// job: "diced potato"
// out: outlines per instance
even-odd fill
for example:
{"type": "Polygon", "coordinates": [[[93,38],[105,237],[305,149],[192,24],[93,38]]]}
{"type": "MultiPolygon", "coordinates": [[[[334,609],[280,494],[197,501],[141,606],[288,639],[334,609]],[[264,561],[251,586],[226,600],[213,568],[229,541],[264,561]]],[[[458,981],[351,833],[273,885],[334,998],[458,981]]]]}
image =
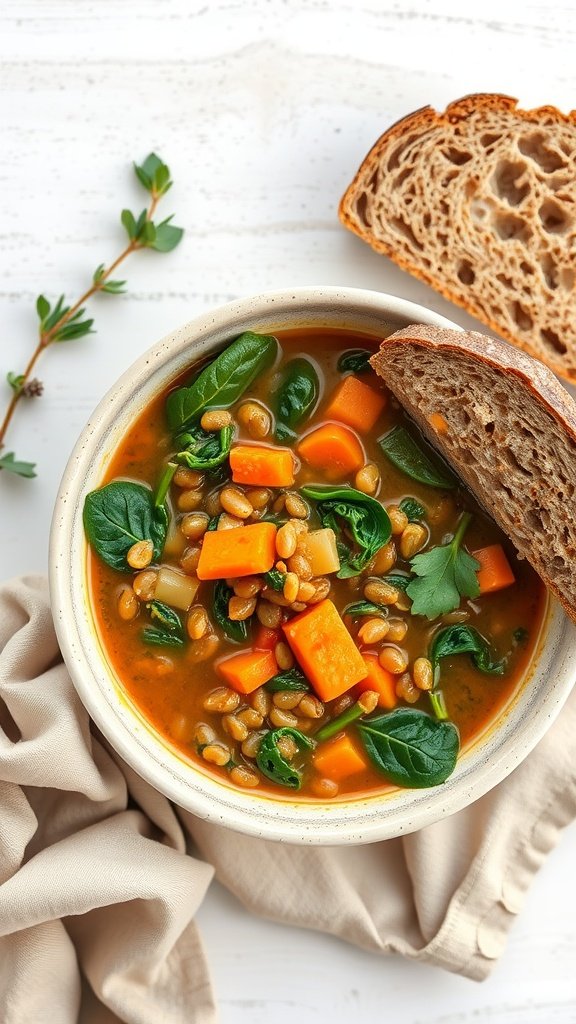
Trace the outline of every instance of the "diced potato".
{"type": "Polygon", "coordinates": [[[336,572],[340,569],[340,562],[337,549],[335,533],[331,528],[324,528],[309,532],[306,538],[306,547],[312,570],[314,576],[321,576],[336,572]]]}
{"type": "Polygon", "coordinates": [[[171,516],[163,549],[163,555],[177,559],[182,555],[188,543],[179,526],[175,516],[171,516]]]}
{"type": "Polygon", "coordinates": [[[200,584],[198,578],[185,575],[171,568],[164,566],[159,569],[154,596],[156,600],[183,611],[187,611],[195,599],[200,584]]]}

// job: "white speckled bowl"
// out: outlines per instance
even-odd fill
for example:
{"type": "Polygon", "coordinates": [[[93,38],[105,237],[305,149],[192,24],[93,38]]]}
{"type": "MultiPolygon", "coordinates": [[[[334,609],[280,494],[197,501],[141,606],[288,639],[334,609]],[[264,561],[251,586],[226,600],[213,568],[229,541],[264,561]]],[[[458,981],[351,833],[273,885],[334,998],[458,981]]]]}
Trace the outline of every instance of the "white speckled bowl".
{"type": "Polygon", "coordinates": [[[427,790],[405,790],[324,804],[280,798],[234,789],[181,758],[147,723],[127,699],[107,662],[92,619],[87,584],[87,547],[82,525],[82,508],[86,494],[100,484],[107,465],[125,430],[146,403],[197,359],[213,353],[246,329],[269,332],[285,327],[330,325],[382,335],[413,322],[454,327],[449,321],[417,305],[383,294],[363,290],[317,287],[270,293],[232,303],[192,321],[154,346],[127,371],[94,411],[70,458],[56,502],[51,535],[51,594],[56,628],[63,655],[79,695],[96,724],[121,756],[145,779],[179,805],[208,820],[266,839],[309,844],[363,843],[394,837],[423,827],[475,801],[511,772],[536,744],[560,710],[576,678],[575,630],[556,602],[551,601],[537,656],[530,674],[495,723],[462,754],[453,774],[443,786],[427,790]]]}

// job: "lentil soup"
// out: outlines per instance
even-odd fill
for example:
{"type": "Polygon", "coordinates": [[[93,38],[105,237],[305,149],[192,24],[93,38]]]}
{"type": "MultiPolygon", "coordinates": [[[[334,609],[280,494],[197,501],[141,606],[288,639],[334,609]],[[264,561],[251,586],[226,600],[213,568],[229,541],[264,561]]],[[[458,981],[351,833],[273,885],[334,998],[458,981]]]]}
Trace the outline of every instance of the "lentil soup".
{"type": "Polygon", "coordinates": [[[547,605],[542,582],[423,439],[367,361],[379,340],[340,329],[280,331],[275,337],[244,333],[213,361],[192,369],[146,408],[116,450],[102,487],[87,496],[83,519],[91,547],[89,573],[95,620],[106,656],[125,693],[155,730],[180,754],[233,786],[318,800],[381,791],[392,786],[424,787],[442,784],[452,771],[459,751],[492,724],[517,689],[534,654],[547,605]]]}

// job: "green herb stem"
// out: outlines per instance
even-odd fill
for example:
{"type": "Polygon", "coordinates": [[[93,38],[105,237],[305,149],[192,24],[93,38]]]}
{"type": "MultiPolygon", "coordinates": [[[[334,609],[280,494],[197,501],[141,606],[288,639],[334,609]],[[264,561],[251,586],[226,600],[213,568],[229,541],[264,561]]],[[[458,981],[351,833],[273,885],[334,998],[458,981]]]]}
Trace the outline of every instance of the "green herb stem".
{"type": "Polygon", "coordinates": [[[178,467],[176,463],[169,461],[165,468],[159,483],[155,497],[154,504],[157,508],[161,506],[165,503],[166,497],[173,478],[178,467]]]}
{"type": "Polygon", "coordinates": [[[429,692],[430,702],[436,718],[440,721],[447,721],[449,717],[443,693],[439,690],[433,690],[429,692]]]}
{"type": "Polygon", "coordinates": [[[353,722],[357,720],[367,713],[367,709],[363,704],[361,697],[354,705],[343,712],[334,719],[322,727],[313,737],[318,742],[322,742],[333,737],[353,722]]]}
{"type": "Polygon", "coordinates": [[[472,514],[468,512],[464,512],[461,518],[456,531],[455,532],[452,543],[454,547],[459,548],[468,527],[472,519],[472,514]]]}

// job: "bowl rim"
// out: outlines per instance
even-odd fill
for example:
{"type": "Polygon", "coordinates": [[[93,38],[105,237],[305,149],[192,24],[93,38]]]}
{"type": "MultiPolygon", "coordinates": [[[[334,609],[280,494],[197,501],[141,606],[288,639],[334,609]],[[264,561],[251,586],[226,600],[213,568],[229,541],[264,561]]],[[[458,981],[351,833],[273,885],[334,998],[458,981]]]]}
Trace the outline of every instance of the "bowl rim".
{"type": "Polygon", "coordinates": [[[60,648],[78,694],[94,722],[115,750],[141,777],[181,807],[207,820],[250,835],[275,841],[319,845],[360,844],[401,836],[430,824],[480,798],[511,772],[535,746],[561,709],[576,679],[576,663],[571,656],[576,640],[576,629],[555,600],[551,599],[529,685],[525,682],[496,720],[460,757],[454,773],[442,786],[425,790],[401,790],[331,803],[271,797],[233,788],[179,757],[131,704],[107,663],[88,606],[86,542],[83,532],[81,511],[85,494],[102,478],[103,467],[124,431],[118,425],[145,392],[147,401],[206,351],[211,351],[245,329],[271,330],[302,325],[339,327],[373,333],[371,324],[396,328],[417,322],[463,330],[457,324],[415,303],[383,293],[363,289],[319,286],[266,292],[231,302],[197,317],[165,336],[136,360],[102,398],[82,432],[70,456],[57,494],[50,535],[50,590],[55,626],[60,648]],[[190,345],[199,351],[191,357],[190,345]]]}

